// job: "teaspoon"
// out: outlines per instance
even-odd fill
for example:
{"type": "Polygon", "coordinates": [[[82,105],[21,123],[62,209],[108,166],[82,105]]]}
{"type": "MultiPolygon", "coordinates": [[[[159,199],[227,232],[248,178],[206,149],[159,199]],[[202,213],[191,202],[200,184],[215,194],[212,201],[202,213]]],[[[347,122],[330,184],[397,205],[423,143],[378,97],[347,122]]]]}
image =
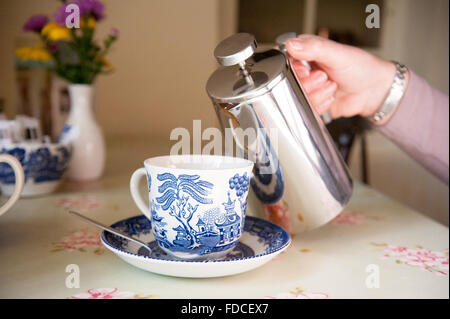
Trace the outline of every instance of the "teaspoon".
{"type": "Polygon", "coordinates": [[[93,220],[85,216],[74,211],[68,211],[68,213],[72,214],[97,227],[109,232],[126,239],[135,243],[143,247],[149,251],[151,254],[151,250],[146,243],[139,240],[123,232],[105,225],[99,222],[93,220]]]}

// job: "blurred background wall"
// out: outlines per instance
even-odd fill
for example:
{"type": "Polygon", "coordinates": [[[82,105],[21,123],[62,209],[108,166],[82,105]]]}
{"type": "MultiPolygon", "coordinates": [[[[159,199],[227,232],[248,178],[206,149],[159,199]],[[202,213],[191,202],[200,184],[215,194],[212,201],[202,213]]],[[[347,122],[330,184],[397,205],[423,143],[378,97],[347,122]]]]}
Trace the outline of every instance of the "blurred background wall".
{"type": "MultiPolygon", "coordinates": [[[[192,127],[192,119],[202,119],[205,125],[211,126],[215,124],[215,117],[205,90],[205,84],[210,74],[216,67],[213,50],[219,39],[219,0],[196,0],[192,1],[174,0],[135,0],[129,1],[105,0],[106,19],[98,25],[98,38],[102,39],[111,27],[118,27],[120,34],[118,39],[107,58],[115,68],[115,72],[110,75],[99,76],[96,81],[96,102],[98,119],[107,136],[124,135],[144,135],[168,139],[170,131],[177,126],[192,127]]],[[[52,15],[60,5],[60,0],[1,0],[0,8],[0,96],[5,102],[7,114],[12,117],[15,113],[17,99],[15,91],[14,50],[25,38],[38,37],[32,34],[22,32],[22,26],[29,16],[39,13],[52,15]]]]}
{"type": "MultiPolygon", "coordinates": [[[[115,69],[114,74],[99,77],[96,84],[97,118],[109,139],[126,136],[169,140],[170,131],[176,127],[192,128],[192,119],[201,119],[203,128],[217,125],[216,118],[205,91],[206,80],[217,65],[213,57],[213,49],[220,40],[236,31],[250,31],[255,33],[261,42],[269,42],[274,34],[289,31],[301,33],[314,33],[321,27],[326,27],[373,53],[385,58],[401,61],[436,87],[449,94],[448,0],[287,0],[281,1],[259,0],[137,0],[128,1],[105,0],[107,18],[99,26],[99,36],[106,34],[112,26],[120,29],[120,38],[108,57],[115,69]],[[369,29],[365,27],[365,5],[375,3],[381,7],[381,29],[369,29]]],[[[380,134],[372,131],[367,136],[370,182],[371,186],[446,224],[449,214],[448,187],[433,177],[380,134]]],[[[60,3],[55,0],[1,0],[0,5],[0,96],[9,117],[16,115],[17,102],[14,66],[14,50],[25,38],[34,36],[22,32],[22,25],[31,14],[53,14],[60,3]]],[[[357,142],[351,152],[350,167],[356,179],[360,178],[359,146],[357,142]]]]}

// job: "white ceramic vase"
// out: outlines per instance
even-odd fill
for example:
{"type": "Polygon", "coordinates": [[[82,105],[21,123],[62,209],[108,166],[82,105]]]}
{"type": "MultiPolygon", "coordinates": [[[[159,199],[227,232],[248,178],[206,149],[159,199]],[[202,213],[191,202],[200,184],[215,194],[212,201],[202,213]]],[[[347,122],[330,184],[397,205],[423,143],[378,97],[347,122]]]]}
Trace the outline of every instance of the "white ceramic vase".
{"type": "Polygon", "coordinates": [[[88,181],[97,179],[103,174],[105,159],[105,146],[104,137],[101,129],[95,119],[93,108],[93,86],[84,84],[71,84],[69,87],[70,101],[71,107],[69,116],[60,138],[60,143],[71,143],[73,148],[72,158],[70,164],[67,174],[70,179],[78,181],[88,181]]]}

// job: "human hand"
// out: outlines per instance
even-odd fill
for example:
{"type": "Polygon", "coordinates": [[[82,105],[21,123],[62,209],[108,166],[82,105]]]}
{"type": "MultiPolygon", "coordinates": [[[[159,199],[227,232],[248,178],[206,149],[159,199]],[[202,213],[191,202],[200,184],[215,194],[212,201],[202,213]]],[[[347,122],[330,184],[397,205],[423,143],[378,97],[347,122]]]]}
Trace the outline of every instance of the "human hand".
{"type": "MultiPolygon", "coordinates": [[[[349,117],[357,115],[366,116],[372,116],[380,108],[388,93],[395,75],[395,67],[393,63],[381,59],[359,48],[341,44],[324,38],[312,35],[301,35],[297,38],[286,41],[286,49],[292,59],[292,68],[297,75],[312,105],[320,115],[327,110],[333,118],[344,117],[349,117]],[[310,70],[299,61],[304,60],[313,63],[314,69],[310,70]]],[[[385,122],[386,118],[381,121],[385,122]]]]}

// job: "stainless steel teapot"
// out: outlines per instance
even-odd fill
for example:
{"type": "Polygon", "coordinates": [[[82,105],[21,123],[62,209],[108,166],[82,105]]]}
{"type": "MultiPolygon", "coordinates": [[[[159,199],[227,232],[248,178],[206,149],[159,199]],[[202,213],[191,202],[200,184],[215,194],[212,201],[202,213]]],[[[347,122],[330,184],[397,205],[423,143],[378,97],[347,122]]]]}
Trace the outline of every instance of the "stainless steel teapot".
{"type": "Polygon", "coordinates": [[[214,52],[216,59],[222,66],[211,75],[207,83],[206,90],[213,103],[223,130],[233,135],[239,155],[255,161],[254,175],[251,181],[252,191],[263,209],[254,206],[250,208],[261,212],[270,220],[276,222],[294,234],[321,226],[337,216],[348,202],[352,193],[352,181],[347,167],[321,119],[313,110],[302,88],[290,66],[290,61],[282,51],[273,49],[260,52],[256,52],[257,43],[253,35],[246,33],[238,33],[227,38],[218,44],[214,52]]]}

